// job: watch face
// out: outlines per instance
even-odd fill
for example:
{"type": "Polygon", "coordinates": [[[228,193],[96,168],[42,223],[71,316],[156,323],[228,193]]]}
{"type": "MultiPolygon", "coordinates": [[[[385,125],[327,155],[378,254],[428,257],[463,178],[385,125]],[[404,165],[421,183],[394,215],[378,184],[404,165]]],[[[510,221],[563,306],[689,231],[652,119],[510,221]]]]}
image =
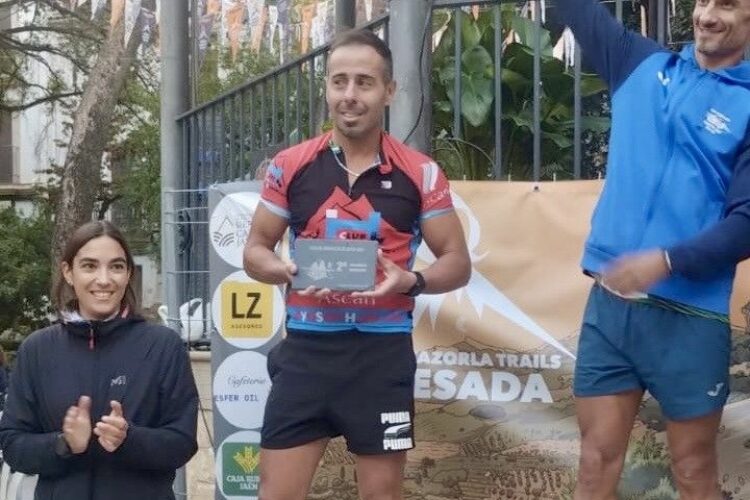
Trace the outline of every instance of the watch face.
{"type": "Polygon", "coordinates": [[[421,273],[417,272],[414,272],[416,277],[416,281],[412,288],[406,293],[413,298],[422,293],[426,286],[425,280],[421,273]]]}

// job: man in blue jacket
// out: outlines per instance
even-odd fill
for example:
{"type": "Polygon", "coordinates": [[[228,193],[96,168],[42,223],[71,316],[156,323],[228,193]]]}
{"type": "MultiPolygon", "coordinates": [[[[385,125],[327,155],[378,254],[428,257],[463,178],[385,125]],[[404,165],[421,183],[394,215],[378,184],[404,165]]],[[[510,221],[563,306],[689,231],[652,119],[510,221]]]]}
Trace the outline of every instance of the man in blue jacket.
{"type": "Polygon", "coordinates": [[[667,420],[667,438],[671,454],[673,475],[681,499],[719,500],[716,435],[729,390],[730,330],[728,319],[729,300],[736,264],[750,255],[750,64],[741,61],[750,40],[750,0],[697,0],[693,14],[695,42],[676,54],[626,29],[614,19],[604,7],[590,0],[559,0],[560,19],[571,28],[583,50],[584,60],[608,82],[612,97],[612,122],[606,184],[594,214],[582,261],[584,271],[596,279],[583,318],[574,383],[582,445],[576,499],[614,500],[631,429],[645,390],[657,399],[667,420]]]}

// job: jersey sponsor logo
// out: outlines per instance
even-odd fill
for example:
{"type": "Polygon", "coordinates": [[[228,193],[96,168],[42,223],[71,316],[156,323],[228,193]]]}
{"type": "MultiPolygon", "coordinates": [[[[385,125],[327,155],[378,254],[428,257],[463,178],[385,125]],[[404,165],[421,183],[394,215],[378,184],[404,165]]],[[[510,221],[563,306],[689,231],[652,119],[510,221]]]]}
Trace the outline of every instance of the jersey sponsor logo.
{"type": "Polygon", "coordinates": [[[123,386],[127,384],[127,379],[126,375],[120,375],[118,376],[113,378],[112,377],[110,386],[123,386]]]}
{"type": "Polygon", "coordinates": [[[731,131],[728,125],[732,120],[712,107],[707,112],[703,122],[704,128],[712,134],[717,135],[728,133],[731,131]]]}

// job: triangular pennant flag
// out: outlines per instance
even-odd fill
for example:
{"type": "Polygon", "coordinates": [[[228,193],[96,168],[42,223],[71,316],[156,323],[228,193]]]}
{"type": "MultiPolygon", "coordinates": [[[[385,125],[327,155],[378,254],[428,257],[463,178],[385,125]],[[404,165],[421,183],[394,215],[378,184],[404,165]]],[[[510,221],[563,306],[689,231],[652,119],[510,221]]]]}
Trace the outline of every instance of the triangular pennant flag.
{"type": "Polygon", "coordinates": [[[93,20],[96,16],[101,10],[104,7],[106,0],[92,0],[91,9],[91,19],[93,20]]]}
{"type": "Polygon", "coordinates": [[[222,10],[221,13],[221,23],[220,40],[221,46],[225,46],[228,40],[229,23],[228,22],[228,14],[229,10],[233,4],[235,0],[222,0],[221,5],[222,10]]]}
{"type": "Polygon", "coordinates": [[[214,14],[205,14],[200,19],[198,30],[198,66],[201,66],[207,50],[209,46],[212,33],[215,16],[214,14]]]}
{"type": "Polygon", "coordinates": [[[248,25],[252,34],[257,27],[259,23],[262,11],[264,7],[264,0],[246,0],[246,6],[248,15],[247,19],[248,21],[248,25]]]}
{"type": "Polygon", "coordinates": [[[227,10],[226,14],[228,21],[228,33],[232,58],[234,62],[239,51],[241,32],[243,28],[243,24],[245,12],[244,6],[239,2],[235,2],[227,10]]]}
{"type": "Polygon", "coordinates": [[[141,12],[141,6],[142,0],[125,0],[125,24],[124,43],[127,45],[134,30],[141,12]]]}
{"type": "Polygon", "coordinates": [[[302,20],[302,30],[300,47],[303,54],[308,53],[311,38],[312,26],[316,14],[317,4],[310,4],[302,7],[302,12],[301,16],[302,20]]]}
{"type": "Polygon", "coordinates": [[[144,8],[141,12],[142,24],[142,36],[141,43],[143,48],[147,48],[154,41],[157,27],[157,22],[156,13],[144,8]]]}
{"type": "Polygon", "coordinates": [[[277,0],[278,20],[279,24],[284,27],[288,26],[289,22],[289,0],[277,0]]]}
{"type": "Polygon", "coordinates": [[[276,48],[274,42],[278,21],[278,10],[276,6],[268,6],[268,20],[270,29],[269,40],[269,48],[272,53],[276,54],[276,48]]]}
{"type": "Polygon", "coordinates": [[[334,0],[326,0],[326,8],[327,10],[325,28],[325,36],[324,43],[329,40],[333,38],[335,34],[335,4],[334,0]]]}
{"type": "Polygon", "coordinates": [[[208,14],[219,14],[221,11],[221,0],[208,0],[206,12],[208,14]]]}
{"type": "Polygon", "coordinates": [[[251,39],[251,46],[253,51],[257,53],[261,48],[263,36],[267,22],[268,16],[268,8],[264,5],[260,11],[260,18],[255,26],[254,26],[251,39]]]}
{"type": "Polygon", "coordinates": [[[125,0],[112,0],[111,9],[111,13],[110,26],[113,27],[120,21],[124,13],[125,5],[125,0]]]}

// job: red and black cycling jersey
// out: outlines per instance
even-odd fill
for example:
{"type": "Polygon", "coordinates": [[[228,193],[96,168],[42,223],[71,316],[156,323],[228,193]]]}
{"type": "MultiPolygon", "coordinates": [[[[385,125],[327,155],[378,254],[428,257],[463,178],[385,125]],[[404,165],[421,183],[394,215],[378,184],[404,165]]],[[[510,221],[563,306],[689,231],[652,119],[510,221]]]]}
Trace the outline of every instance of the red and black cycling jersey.
{"type": "MultiPolygon", "coordinates": [[[[441,169],[431,158],[402,144],[386,133],[382,133],[379,158],[350,185],[343,151],[332,143],[331,133],[327,133],[280,152],[268,168],[262,194],[262,202],[272,212],[288,220],[291,232],[290,245],[293,259],[294,242],[297,238],[344,239],[376,239],[386,257],[405,269],[410,269],[422,240],[421,221],[453,211],[448,181],[441,169]]],[[[353,298],[350,294],[335,292],[323,299],[301,296],[293,291],[287,294],[287,328],[311,331],[330,332],[355,330],[372,333],[407,333],[411,331],[413,299],[400,294],[382,298],[353,298]]],[[[383,278],[379,270],[377,282],[383,278]]]]}

